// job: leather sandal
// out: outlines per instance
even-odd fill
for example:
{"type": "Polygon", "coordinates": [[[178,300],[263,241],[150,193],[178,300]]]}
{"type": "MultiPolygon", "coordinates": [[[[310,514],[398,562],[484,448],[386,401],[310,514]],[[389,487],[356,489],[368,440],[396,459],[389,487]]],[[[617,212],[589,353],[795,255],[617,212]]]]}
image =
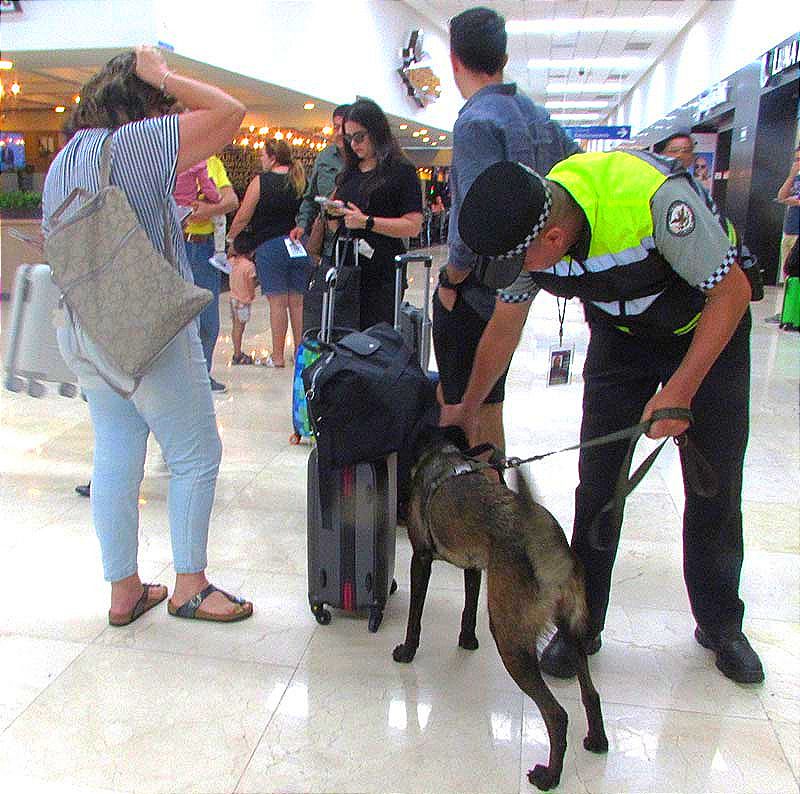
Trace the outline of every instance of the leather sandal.
{"type": "Polygon", "coordinates": [[[142,594],[130,612],[126,615],[120,618],[113,618],[109,609],[108,621],[111,626],[119,627],[128,625],[136,620],[142,615],[163,601],[167,596],[167,588],[159,584],[142,584],[143,590],[142,594]],[[157,588],[164,587],[164,593],[157,596],[157,588]],[[153,589],[154,595],[150,594],[153,589]]]}
{"type": "Polygon", "coordinates": [[[233,596],[209,583],[205,589],[198,593],[179,607],[175,607],[170,599],[167,606],[169,614],[175,617],[208,621],[213,622],[236,622],[250,617],[253,613],[253,607],[252,603],[240,598],[233,596]],[[203,601],[214,592],[219,592],[232,603],[237,605],[238,609],[230,614],[218,614],[205,611],[200,608],[203,601]]]}

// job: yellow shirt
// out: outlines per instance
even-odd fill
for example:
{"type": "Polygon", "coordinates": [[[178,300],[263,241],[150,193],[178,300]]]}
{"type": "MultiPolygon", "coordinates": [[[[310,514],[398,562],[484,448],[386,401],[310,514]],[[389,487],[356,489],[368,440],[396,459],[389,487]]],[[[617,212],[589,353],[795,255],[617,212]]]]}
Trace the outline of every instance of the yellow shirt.
{"type": "MultiPolygon", "coordinates": [[[[206,162],[209,175],[211,179],[221,192],[223,188],[232,186],[221,160],[216,156],[211,156],[206,162]]],[[[199,235],[210,234],[214,233],[214,226],[212,220],[202,221],[188,222],[185,229],[186,233],[199,235]]]]}

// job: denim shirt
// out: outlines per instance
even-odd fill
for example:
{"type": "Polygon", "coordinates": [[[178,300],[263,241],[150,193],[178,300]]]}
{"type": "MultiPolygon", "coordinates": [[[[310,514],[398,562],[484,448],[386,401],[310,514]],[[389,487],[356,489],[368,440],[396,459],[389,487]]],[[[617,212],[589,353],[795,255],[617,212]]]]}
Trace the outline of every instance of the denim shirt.
{"type": "Polygon", "coordinates": [[[473,182],[481,172],[494,163],[506,160],[525,164],[545,175],[557,162],[581,150],[558,124],[550,120],[548,112],[517,90],[516,83],[488,85],[476,92],[463,106],[454,127],[452,164],[450,180],[451,196],[451,220],[448,233],[449,263],[461,271],[474,267],[476,256],[461,240],[458,230],[458,219],[461,203],[473,182]]]}
{"type": "Polygon", "coordinates": [[[311,226],[319,211],[320,207],[315,201],[316,196],[330,196],[334,189],[336,177],[344,166],[344,161],[335,144],[331,143],[316,157],[308,183],[296,219],[296,224],[309,232],[311,226]]]}

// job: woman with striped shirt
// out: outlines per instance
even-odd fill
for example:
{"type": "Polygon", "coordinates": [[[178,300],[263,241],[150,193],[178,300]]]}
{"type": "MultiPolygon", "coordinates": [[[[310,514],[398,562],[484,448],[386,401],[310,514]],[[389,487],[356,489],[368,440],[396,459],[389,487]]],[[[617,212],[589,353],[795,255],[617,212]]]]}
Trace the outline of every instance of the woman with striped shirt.
{"type": "MultiPolygon", "coordinates": [[[[129,400],[108,386],[90,345],[70,323],[58,333],[62,353],[76,374],[89,405],[95,441],[91,497],[93,517],[101,548],[105,579],[111,582],[110,624],[126,625],[167,597],[167,587],[142,583],[137,572],[138,500],[148,437],[151,431],[159,443],[171,472],[168,505],[176,582],[167,609],[175,616],[229,622],[251,616],[253,605],[214,588],[205,577],[208,528],[221,452],[207,369],[195,322],[182,331],[152,366],[129,400]]],[[[141,47],[110,60],[85,86],[67,129],[72,137],[53,162],[46,179],[43,198],[43,229],[46,236],[51,215],[75,187],[97,192],[101,147],[111,135],[111,183],[120,186],[156,250],[168,256],[186,280],[192,280],[172,193],[177,175],[221,149],[238,131],[245,109],[238,101],[218,89],[170,71],[161,53],[154,47],[141,47]],[[169,113],[175,100],[189,109],[181,115],[169,113]]]]}

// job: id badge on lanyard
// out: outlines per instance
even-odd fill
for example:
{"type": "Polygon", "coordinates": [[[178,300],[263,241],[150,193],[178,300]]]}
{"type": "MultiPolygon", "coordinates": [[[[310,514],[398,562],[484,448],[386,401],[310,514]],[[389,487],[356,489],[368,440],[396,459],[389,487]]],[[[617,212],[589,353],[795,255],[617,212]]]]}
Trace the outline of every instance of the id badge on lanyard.
{"type": "Polygon", "coordinates": [[[547,386],[567,385],[571,382],[572,365],[575,357],[575,347],[574,342],[565,344],[563,338],[563,327],[567,301],[565,297],[562,307],[561,299],[557,298],[559,325],[559,336],[558,343],[552,343],[549,348],[547,380],[547,386]]]}

